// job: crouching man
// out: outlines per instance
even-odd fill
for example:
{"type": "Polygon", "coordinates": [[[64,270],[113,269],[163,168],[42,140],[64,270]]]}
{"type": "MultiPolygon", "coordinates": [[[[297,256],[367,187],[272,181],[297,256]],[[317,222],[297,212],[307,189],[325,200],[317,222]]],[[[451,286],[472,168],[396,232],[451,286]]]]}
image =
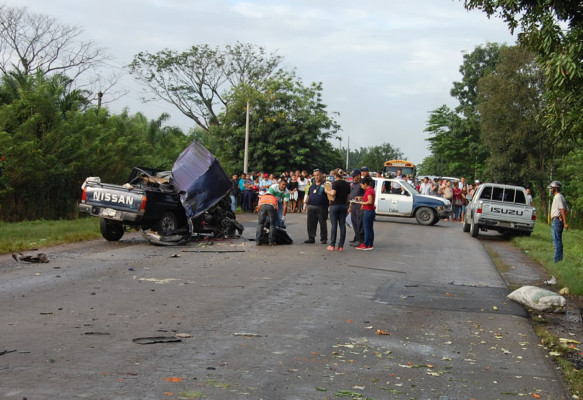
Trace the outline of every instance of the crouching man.
{"type": "Polygon", "coordinates": [[[264,225],[267,219],[270,223],[268,238],[269,245],[272,246],[276,244],[276,223],[278,216],[277,212],[278,210],[278,198],[269,192],[264,193],[259,198],[257,209],[258,213],[258,224],[256,232],[256,246],[261,245],[261,238],[263,234],[264,225]]]}

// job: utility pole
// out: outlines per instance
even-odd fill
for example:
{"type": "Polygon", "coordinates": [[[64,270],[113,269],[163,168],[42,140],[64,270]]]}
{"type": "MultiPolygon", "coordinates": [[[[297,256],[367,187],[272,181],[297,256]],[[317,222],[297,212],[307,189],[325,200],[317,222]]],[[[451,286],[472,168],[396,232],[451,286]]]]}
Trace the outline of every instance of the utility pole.
{"type": "Polygon", "coordinates": [[[349,151],[350,147],[349,140],[349,136],[347,139],[346,162],[346,166],[345,171],[348,172],[349,158],[349,151]]]}
{"type": "Polygon", "coordinates": [[[248,158],[249,136],[249,111],[250,105],[249,101],[247,101],[246,112],[246,122],[245,139],[244,160],[243,172],[246,174],[248,173],[248,158]]]}

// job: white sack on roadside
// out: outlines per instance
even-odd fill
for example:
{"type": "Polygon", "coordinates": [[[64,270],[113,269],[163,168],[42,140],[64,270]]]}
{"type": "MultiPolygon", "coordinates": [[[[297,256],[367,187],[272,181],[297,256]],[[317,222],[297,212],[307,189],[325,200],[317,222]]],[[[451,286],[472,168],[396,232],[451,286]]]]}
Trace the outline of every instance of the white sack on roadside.
{"type": "Polygon", "coordinates": [[[533,309],[542,312],[565,312],[566,299],[555,292],[533,286],[524,286],[512,292],[507,296],[508,298],[533,309]]]}

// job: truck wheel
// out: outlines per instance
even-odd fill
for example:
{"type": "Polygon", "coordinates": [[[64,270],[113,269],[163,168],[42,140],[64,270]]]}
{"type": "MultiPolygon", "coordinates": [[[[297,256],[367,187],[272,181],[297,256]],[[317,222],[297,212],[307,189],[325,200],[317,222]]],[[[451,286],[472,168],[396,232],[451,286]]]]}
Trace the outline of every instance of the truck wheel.
{"type": "Polygon", "coordinates": [[[417,210],[415,217],[418,223],[422,225],[430,225],[432,222],[436,217],[435,211],[432,209],[428,207],[422,207],[417,210]]]}
{"type": "Polygon", "coordinates": [[[108,241],[118,241],[123,237],[124,233],[124,227],[121,222],[113,221],[101,218],[100,223],[100,229],[103,237],[108,241]]]}
{"type": "Polygon", "coordinates": [[[464,220],[462,228],[463,232],[470,232],[470,225],[467,221],[467,218],[464,218],[464,220]]]}
{"type": "Polygon", "coordinates": [[[170,212],[165,212],[162,216],[156,223],[154,229],[159,233],[168,233],[172,232],[177,229],[177,219],[174,213],[170,212]]]}
{"type": "Polygon", "coordinates": [[[470,235],[473,237],[477,237],[479,232],[479,228],[477,224],[476,225],[472,219],[472,221],[470,227],[470,235]]]}

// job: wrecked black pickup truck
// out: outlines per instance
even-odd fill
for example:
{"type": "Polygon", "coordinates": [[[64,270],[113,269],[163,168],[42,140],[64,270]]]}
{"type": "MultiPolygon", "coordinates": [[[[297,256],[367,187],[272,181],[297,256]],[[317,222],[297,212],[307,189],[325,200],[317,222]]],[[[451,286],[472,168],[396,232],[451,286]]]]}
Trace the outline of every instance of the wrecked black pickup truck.
{"type": "Polygon", "coordinates": [[[241,234],[244,228],[236,220],[235,214],[232,212],[230,194],[232,183],[215,157],[203,146],[198,142],[194,142],[183,151],[175,162],[171,172],[141,167],[135,167],[124,185],[102,183],[98,177],[87,178],[82,187],[83,191],[79,211],[101,218],[100,227],[102,235],[107,241],[116,241],[121,239],[128,227],[141,230],[150,242],[157,244],[175,244],[183,242],[194,236],[233,237],[241,234]]]}

